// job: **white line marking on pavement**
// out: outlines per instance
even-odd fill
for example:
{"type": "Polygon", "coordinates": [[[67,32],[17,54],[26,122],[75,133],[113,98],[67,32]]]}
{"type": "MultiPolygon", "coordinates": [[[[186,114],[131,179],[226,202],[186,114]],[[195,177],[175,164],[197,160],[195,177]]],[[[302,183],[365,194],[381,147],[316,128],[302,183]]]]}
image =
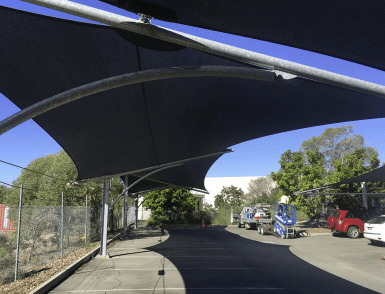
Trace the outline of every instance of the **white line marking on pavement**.
{"type": "Polygon", "coordinates": [[[155,270],[153,271],[166,270],[255,270],[258,268],[167,268],[149,269],[116,269],[111,268],[107,269],[103,269],[104,271],[108,270],[113,271],[150,271],[155,270]]]}
{"type": "MultiPolygon", "coordinates": [[[[169,256],[168,259],[177,258],[236,258],[233,256],[169,256]]],[[[130,259],[149,258],[164,258],[164,256],[159,255],[157,256],[117,256],[115,257],[113,256],[110,258],[115,259],[130,259]]]]}
{"type": "MultiPolygon", "coordinates": [[[[184,249],[195,250],[200,250],[205,249],[203,250],[210,249],[208,250],[215,249],[215,250],[222,249],[226,249],[222,247],[211,247],[207,248],[203,247],[196,247],[192,248],[188,247],[181,247],[173,248],[175,247],[165,248],[161,248],[157,250],[149,250],[141,248],[134,248],[126,247],[122,248],[116,247],[118,248],[111,248],[110,251],[115,250],[113,251],[132,249],[138,249],[147,250],[144,252],[154,252],[168,250],[180,250],[184,249]]],[[[267,243],[269,242],[264,242],[267,243]]],[[[272,243],[271,241],[270,243],[272,243]]]]}
{"type": "Polygon", "coordinates": [[[214,287],[212,288],[162,288],[156,289],[152,288],[144,289],[118,289],[90,290],[84,290],[62,291],[52,291],[49,293],[59,293],[63,292],[70,293],[77,293],[98,292],[106,292],[104,293],[111,292],[134,291],[165,291],[170,290],[168,291],[175,290],[285,290],[285,288],[275,288],[263,287],[265,288],[257,287],[227,287],[229,288],[221,287],[214,287]]]}

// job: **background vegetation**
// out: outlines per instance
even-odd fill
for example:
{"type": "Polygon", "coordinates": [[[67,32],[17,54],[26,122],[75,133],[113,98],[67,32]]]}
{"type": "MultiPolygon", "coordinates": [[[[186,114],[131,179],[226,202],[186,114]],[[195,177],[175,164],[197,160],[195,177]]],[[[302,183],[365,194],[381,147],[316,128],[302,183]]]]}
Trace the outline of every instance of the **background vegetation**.
{"type": "MultiPolygon", "coordinates": [[[[297,151],[287,150],[279,157],[280,169],[270,175],[251,181],[248,188],[249,193],[245,194],[240,188],[234,186],[224,187],[219,194],[215,196],[214,207],[205,204],[203,211],[197,211],[197,201],[187,189],[166,189],[159,191],[150,192],[143,205],[151,209],[153,215],[149,223],[158,224],[187,223],[200,223],[204,220],[206,224],[229,224],[231,211],[240,212],[243,206],[253,206],[257,203],[266,203],[271,205],[283,195],[289,195],[291,203],[295,204],[298,210],[310,217],[319,216],[324,206],[351,209],[362,208],[360,196],[331,196],[321,195],[316,197],[307,195],[296,195],[296,192],[324,186],[368,172],[379,167],[380,163],[378,152],[372,147],[367,146],[363,137],[359,134],[355,134],[352,126],[343,126],[338,128],[327,128],[320,136],[311,138],[303,142],[297,151]]],[[[19,199],[19,185],[24,185],[23,203],[27,206],[61,206],[61,192],[64,192],[67,206],[81,206],[85,204],[84,197],[88,194],[90,205],[100,206],[103,188],[103,182],[92,182],[77,187],[74,183],[77,177],[77,169],[72,161],[65,151],[61,150],[58,154],[52,154],[33,160],[12,184],[16,187],[8,188],[0,185],[0,203],[10,206],[17,206],[19,199]]],[[[123,184],[119,178],[113,178],[111,182],[110,202],[122,192],[123,184]]],[[[360,183],[339,185],[333,192],[362,192],[360,183]]],[[[367,183],[368,192],[385,192],[385,181],[373,183],[367,183]]]]}

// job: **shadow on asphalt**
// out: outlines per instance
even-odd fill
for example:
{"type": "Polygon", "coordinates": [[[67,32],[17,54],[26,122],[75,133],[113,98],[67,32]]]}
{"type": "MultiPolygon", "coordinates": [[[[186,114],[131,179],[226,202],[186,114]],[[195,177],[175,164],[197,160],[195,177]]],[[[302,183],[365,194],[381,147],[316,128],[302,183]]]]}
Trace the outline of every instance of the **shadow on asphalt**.
{"type": "MultiPolygon", "coordinates": [[[[291,253],[288,246],[269,244],[248,239],[227,231],[223,228],[207,229],[169,229],[170,237],[164,242],[146,249],[159,253],[175,265],[183,278],[187,293],[276,293],[318,293],[322,294],[329,293],[361,293],[366,294],[377,293],[331,274],[316,267],[304,261],[291,253]]],[[[167,276],[167,269],[163,269],[159,275],[159,280],[167,276]]]]}

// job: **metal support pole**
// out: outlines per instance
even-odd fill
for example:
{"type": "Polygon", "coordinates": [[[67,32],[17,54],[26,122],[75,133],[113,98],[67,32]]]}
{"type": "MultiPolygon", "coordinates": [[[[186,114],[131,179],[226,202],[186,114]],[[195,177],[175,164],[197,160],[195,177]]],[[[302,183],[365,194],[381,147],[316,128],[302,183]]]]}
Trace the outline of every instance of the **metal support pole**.
{"type": "Polygon", "coordinates": [[[87,228],[88,212],[88,197],[86,194],[86,200],[85,215],[85,244],[87,244],[87,228]]]}
{"type": "Polygon", "coordinates": [[[108,214],[109,195],[110,183],[110,179],[105,179],[104,182],[104,188],[102,204],[102,214],[101,233],[102,231],[101,238],[101,244],[100,255],[103,256],[107,256],[107,252],[106,248],[107,244],[107,234],[108,214]]]}
{"type": "Polygon", "coordinates": [[[61,205],[62,218],[61,219],[61,258],[63,258],[63,250],[64,244],[63,246],[64,238],[64,192],[62,192],[61,197],[62,202],[61,205]]]}
{"type": "Polygon", "coordinates": [[[134,229],[138,229],[138,211],[139,197],[136,199],[135,206],[135,224],[134,229]]]}
{"type": "MultiPolygon", "coordinates": [[[[128,206],[127,208],[128,202],[128,191],[126,191],[124,196],[124,200],[123,217],[123,238],[126,239],[127,237],[127,212],[128,206]]],[[[129,187],[128,186],[128,176],[125,176],[124,183],[125,188],[129,187]]]]}
{"type": "Polygon", "coordinates": [[[17,240],[16,257],[15,270],[14,281],[18,280],[17,279],[18,270],[19,252],[20,234],[21,226],[21,222],[22,204],[22,199],[23,189],[23,185],[21,185],[20,188],[19,204],[18,219],[18,223],[17,240]]]}
{"type": "Polygon", "coordinates": [[[367,186],[366,182],[361,182],[362,191],[363,205],[366,208],[364,209],[368,209],[368,204],[367,193],[366,195],[367,191],[367,186]]]}
{"type": "Polygon", "coordinates": [[[128,187],[126,187],[122,193],[112,202],[109,208],[110,211],[112,208],[119,199],[129,190],[138,183],[151,175],[159,172],[165,169],[166,169],[182,165],[182,163],[176,163],[178,164],[174,164],[162,167],[143,176],[133,183],[128,187]]]}

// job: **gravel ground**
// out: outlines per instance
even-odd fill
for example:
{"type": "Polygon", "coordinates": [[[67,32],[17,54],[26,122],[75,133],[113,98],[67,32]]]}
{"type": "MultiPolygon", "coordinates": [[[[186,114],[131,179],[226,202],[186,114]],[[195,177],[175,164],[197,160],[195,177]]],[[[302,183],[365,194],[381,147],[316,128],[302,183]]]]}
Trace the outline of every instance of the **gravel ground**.
{"type": "Polygon", "coordinates": [[[85,248],[80,248],[70,253],[66,256],[50,263],[46,264],[44,268],[38,268],[34,269],[35,273],[28,277],[24,279],[18,280],[10,284],[0,285],[0,293],[7,293],[11,294],[15,293],[20,294],[28,293],[54,276],[79,259],[85,255],[89,252],[95,249],[101,243],[96,242],[91,244],[85,248]]]}
{"type": "MultiPolygon", "coordinates": [[[[36,268],[30,271],[34,273],[28,277],[21,279],[9,284],[0,285],[0,293],[15,294],[25,294],[29,293],[36,288],[54,276],[62,271],[67,267],[74,263],[78,260],[83,257],[88,253],[96,249],[100,245],[100,241],[92,243],[88,244],[86,248],[80,248],[75,250],[71,252],[67,255],[62,258],[47,264],[46,264],[44,268],[36,268]]],[[[119,239],[109,244],[108,247],[113,246],[117,242],[119,242],[119,239]]],[[[110,234],[109,238],[114,235],[110,234]]]]}

